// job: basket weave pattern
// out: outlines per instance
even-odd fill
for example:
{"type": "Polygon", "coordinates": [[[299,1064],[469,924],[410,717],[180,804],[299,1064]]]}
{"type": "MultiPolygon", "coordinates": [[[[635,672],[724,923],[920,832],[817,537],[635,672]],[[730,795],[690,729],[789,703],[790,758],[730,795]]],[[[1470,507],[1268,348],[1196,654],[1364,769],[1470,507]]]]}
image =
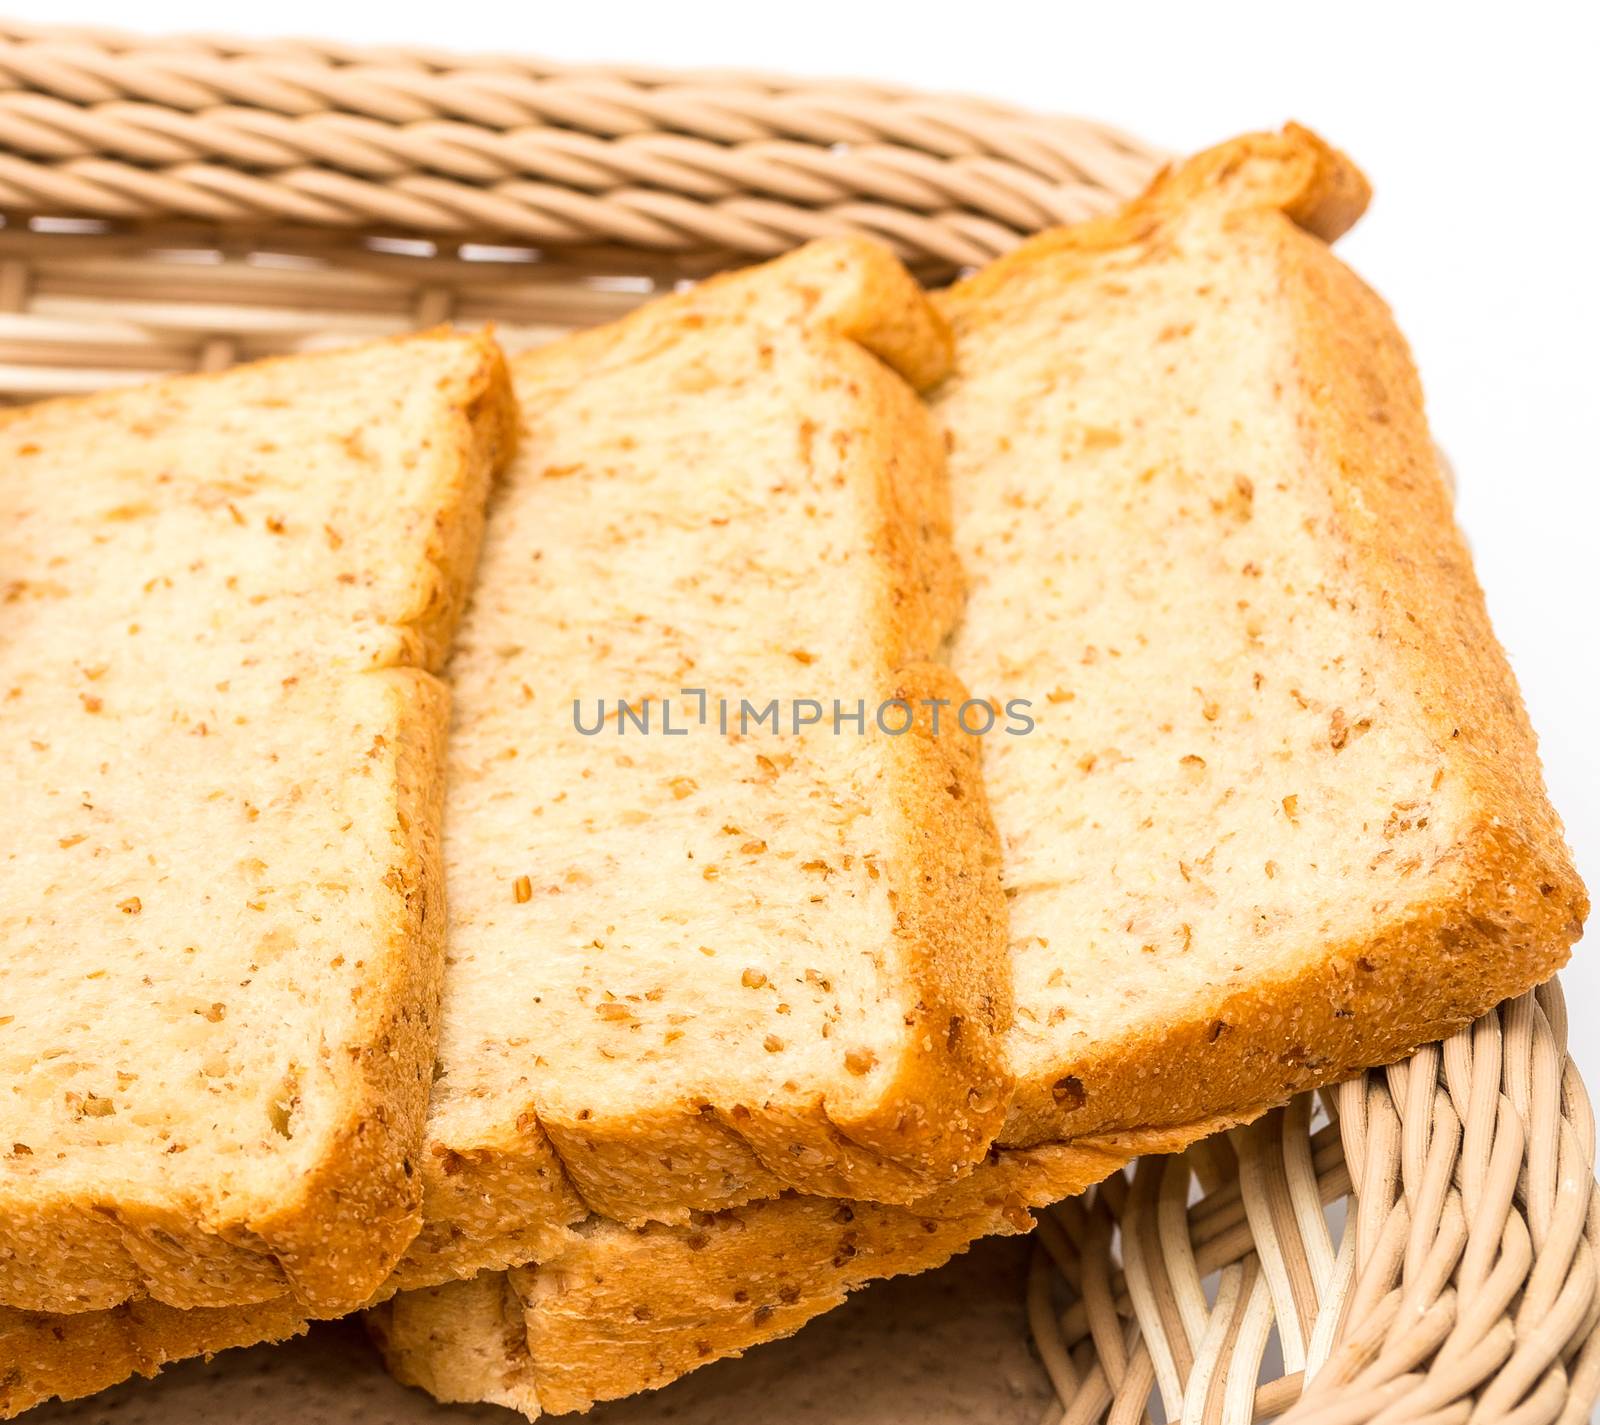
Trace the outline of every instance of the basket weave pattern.
{"type": "MultiPolygon", "coordinates": [[[[442,321],[495,322],[508,347],[526,346],[616,316],[675,282],[845,231],[879,237],[930,280],[990,260],[1038,229],[1100,213],[1144,185],[1163,156],[1098,124],[864,83],[805,83],[763,76],[565,67],[532,60],[357,49],[311,42],[156,41],[0,24],[0,399],[29,399],[382,335],[442,321]]],[[[1567,1057],[1564,1001],[1553,983],[1407,1062],[1320,1095],[1331,1121],[1313,1132],[1315,1095],[1174,1159],[1151,1159],[1041,1216],[1029,1305],[1034,1335],[1060,1398],[1049,1425],[1144,1421],[1154,1393],[1169,1420],[1196,1425],[1279,1417],[1298,1425],[1581,1422],[1600,1390],[1600,1193],[1594,1181],[1595,1126],[1580,1079],[1567,1057]],[[1348,1216],[1337,1250],[1323,1208],[1342,1201],[1348,1216]],[[1257,1386],[1274,1337],[1283,1371],[1257,1386]]]]}
{"type": "Polygon", "coordinates": [[[852,230],[874,233],[912,257],[973,265],[1006,250],[1024,232],[1085,217],[1150,176],[1153,152],[1096,124],[1038,118],[980,100],[934,97],[867,84],[805,85],[748,77],[566,68],[528,61],[478,60],[300,44],[142,43],[110,35],[32,30],[0,26],[0,207],[20,212],[391,229],[453,235],[494,234],[542,244],[618,243],[638,249],[773,255],[811,238],[852,230]]]}
{"type": "Polygon", "coordinates": [[[1042,1213],[1028,1305],[1034,1335],[1059,1397],[1061,1425],[1142,1421],[1154,1387],[1168,1419],[1196,1425],[1281,1417],[1286,1425],[1447,1425],[1451,1422],[1582,1423],[1600,1390],[1600,1190],[1594,1179],[1595,1122],[1582,1081],[1566,1052],[1567,1011],[1554,982],[1506,1004],[1440,1045],[1320,1095],[1334,1122],[1312,1134],[1315,1094],[1176,1157],[1145,1159],[1085,1195],[1042,1213]],[[1347,1211],[1337,1253],[1323,1207],[1344,1198],[1347,1211]],[[1270,1338],[1278,1343],[1282,1372],[1258,1386],[1270,1338]],[[1058,1310],[1051,1278],[1065,1282],[1068,1307],[1058,1310]],[[1210,1300],[1201,1283],[1216,1273],[1210,1300]]]}

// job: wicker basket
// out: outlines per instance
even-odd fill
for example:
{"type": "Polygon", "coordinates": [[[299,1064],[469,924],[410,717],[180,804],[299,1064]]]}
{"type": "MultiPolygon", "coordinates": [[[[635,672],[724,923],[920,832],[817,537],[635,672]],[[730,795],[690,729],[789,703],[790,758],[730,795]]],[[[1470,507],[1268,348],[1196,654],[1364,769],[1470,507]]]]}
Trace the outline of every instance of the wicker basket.
{"type": "MultiPolygon", "coordinates": [[[[495,321],[508,345],[525,345],[620,314],[660,288],[821,235],[860,230],[885,239],[930,280],[1002,253],[1030,231],[1100,212],[1143,184],[1161,156],[1095,123],[1028,115],[995,103],[852,83],[803,83],[768,77],[566,68],[535,61],[375,51],[297,42],[153,41],[0,25],[0,395],[15,401],[451,321],[495,321]]],[[[1240,1422],[1276,1416],[1300,1424],[1582,1421],[1600,1390],[1600,1192],[1594,1181],[1595,1122],[1567,1053],[1564,1001],[1553,983],[1404,1063],[1291,1106],[1176,1158],[1150,1160],[1042,1216],[1028,1304],[1033,1333],[1058,1395],[1051,1422],[1142,1421],[1158,1405],[1170,1422],[1240,1422]]]]}

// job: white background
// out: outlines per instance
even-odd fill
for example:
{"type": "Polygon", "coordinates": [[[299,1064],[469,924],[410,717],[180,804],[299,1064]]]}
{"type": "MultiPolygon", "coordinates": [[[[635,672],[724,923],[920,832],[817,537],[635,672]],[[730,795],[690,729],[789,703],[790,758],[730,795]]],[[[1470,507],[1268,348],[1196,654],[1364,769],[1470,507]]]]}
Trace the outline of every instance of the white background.
{"type": "MultiPolygon", "coordinates": [[[[1374,181],[1376,202],[1340,251],[1392,304],[1419,357],[1436,435],[1458,469],[1461,512],[1499,635],[1510,653],[1541,740],[1548,781],[1588,884],[1600,891],[1600,748],[1594,630],[1600,611],[1596,417],[1600,412],[1600,259],[1597,255],[1600,30],[1588,5],[1355,3],[1015,4],[975,0],[956,6],[756,0],[723,4],[442,0],[432,6],[280,0],[236,8],[181,0],[9,2],[13,16],[41,21],[435,44],[459,49],[523,51],[563,59],[756,68],[886,79],[1102,118],[1178,151],[1197,148],[1239,132],[1299,118],[1351,153],[1374,181]]],[[[1581,946],[1564,978],[1572,1010],[1574,1049],[1589,1085],[1600,1095],[1600,957],[1581,946]]]]}

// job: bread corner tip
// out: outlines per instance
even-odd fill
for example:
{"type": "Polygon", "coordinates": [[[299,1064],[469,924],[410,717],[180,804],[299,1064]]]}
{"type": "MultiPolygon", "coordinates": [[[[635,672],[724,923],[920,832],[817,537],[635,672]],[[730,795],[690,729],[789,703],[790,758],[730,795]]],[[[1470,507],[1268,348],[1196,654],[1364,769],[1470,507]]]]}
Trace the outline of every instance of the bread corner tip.
{"type": "Polygon", "coordinates": [[[1229,208],[1279,210],[1300,228],[1330,244],[1359,220],[1371,199],[1371,186],[1355,162],[1307,126],[1291,120],[1279,131],[1258,131],[1240,135],[1163,168],[1136,204],[1171,212],[1199,202],[1220,201],[1229,208]]]}

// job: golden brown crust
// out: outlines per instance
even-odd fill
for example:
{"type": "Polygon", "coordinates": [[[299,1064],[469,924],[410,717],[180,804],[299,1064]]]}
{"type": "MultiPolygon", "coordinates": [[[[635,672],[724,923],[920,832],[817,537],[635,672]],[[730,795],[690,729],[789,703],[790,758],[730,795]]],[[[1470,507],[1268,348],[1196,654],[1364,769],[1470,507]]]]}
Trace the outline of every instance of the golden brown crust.
{"type": "MultiPolygon", "coordinates": [[[[920,1164],[921,1172],[895,1197],[871,1193],[880,1202],[921,1198],[938,1180],[940,1163],[979,1161],[1004,1121],[1012,1083],[998,1052],[1013,1015],[1009,975],[996,969],[1008,963],[1006,908],[1000,881],[1000,850],[982,779],[980,737],[963,732],[958,714],[969,692],[949,669],[929,662],[904,667],[887,695],[917,712],[910,732],[890,745],[900,760],[907,831],[903,849],[885,867],[898,902],[898,936],[912,993],[907,1012],[908,1041],[893,1089],[870,1116],[847,1119],[831,1108],[829,1115],[847,1137],[892,1159],[920,1164]]],[[[843,1181],[829,1196],[862,1196],[843,1181]]]]}
{"type": "Polygon", "coordinates": [[[396,1377],[447,1400],[488,1399],[531,1414],[530,1404],[558,1414],[659,1386],[701,1366],[794,1331],[871,1279],[935,1267],[982,1236],[1027,1231],[1032,1225],[1029,1209],[1078,1193],[1141,1154],[1174,1151],[1251,1115],[1169,1129],[1135,1132],[1028,1150],[995,1152],[980,1169],[934,1196],[908,1208],[792,1195],[707,1215],[679,1228],[655,1224],[629,1231],[604,1223],[576,1235],[568,1249],[547,1263],[404,1295],[379,1315],[375,1337],[396,1377]]]}
{"type": "MultiPolygon", "coordinates": [[[[947,323],[905,267],[881,244],[860,238],[846,238],[812,244],[798,255],[840,267],[847,265],[857,274],[850,284],[834,284],[823,290],[814,318],[820,323],[868,351],[901,376],[912,389],[922,391],[934,386],[949,373],[953,350],[952,336],[947,323]]],[[[947,509],[948,496],[941,496],[947,509]]]]}
{"type": "MultiPolygon", "coordinates": [[[[431,671],[396,669],[382,672],[394,685],[399,746],[393,750],[397,806],[395,844],[411,853],[395,889],[401,916],[386,945],[387,968],[376,977],[381,991],[368,997],[370,1019],[364,1030],[349,1113],[297,1203],[249,1227],[280,1263],[291,1290],[316,1315],[337,1315],[368,1299],[415,1237],[422,1223],[423,1180],[418,1171],[438,1024],[444,958],[445,906],[442,850],[445,749],[449,718],[449,694],[431,671]],[[338,1205],[334,1221],[305,1207],[319,1199],[338,1205]]],[[[491,339],[475,336],[477,363],[448,394],[452,415],[444,436],[453,446],[444,466],[455,478],[435,514],[420,587],[406,624],[422,636],[424,668],[437,671],[445,660],[476,564],[490,484],[515,449],[515,408],[505,361],[491,339]]]]}
{"type": "Polygon", "coordinates": [[[197,1311],[182,1310],[149,1300],[135,1301],[109,1310],[65,1317],[0,1308],[0,1419],[5,1419],[52,1398],[70,1399],[94,1393],[134,1375],[151,1376],[169,1362],[240,1346],[284,1339],[304,1332],[302,1312],[286,1297],[262,1305],[197,1311]]]}
{"type": "MultiPolygon", "coordinates": [[[[359,1054],[349,1059],[349,1110],[291,1199],[266,1212],[218,1223],[188,1203],[49,1202],[7,1211],[5,1250],[0,1250],[0,1298],[44,1311],[95,1311],[144,1294],[176,1307],[266,1303],[277,1313],[286,1287],[314,1312],[336,1316],[365,1302],[418,1231],[421,1190],[416,1169],[436,1034],[439,985],[443,965],[442,770],[449,701],[442,684],[424,667],[376,668],[356,676],[383,680],[393,734],[378,761],[396,791],[390,923],[380,931],[382,966],[375,967],[359,1054]]],[[[421,339],[469,343],[475,359],[451,379],[444,467],[452,483],[439,493],[414,601],[401,617],[426,668],[442,662],[475,560],[487,487],[511,448],[515,417],[505,363],[488,336],[462,338],[440,330],[421,339]]],[[[184,381],[226,380],[224,373],[184,381]]]]}
{"type": "MultiPolygon", "coordinates": [[[[973,1173],[910,1207],[896,1207],[789,1194],[671,1226],[631,1229],[597,1218],[548,1242],[542,1266],[428,1282],[368,1311],[373,1333],[397,1377],[448,1401],[486,1400],[527,1411],[548,1390],[544,1408],[558,1412],[641,1390],[798,1327],[870,1279],[933,1267],[983,1235],[1028,1230],[1028,1210],[1076,1194],[1142,1154],[1179,1151],[1190,1142],[1254,1117],[1248,1113],[1173,1128],[1135,1131],[1025,1150],[995,1150],[973,1173]],[[668,1329],[677,1317],[691,1322],[685,1331],[668,1329]],[[528,1342],[539,1340],[536,1366],[528,1342]]],[[[0,1416],[52,1397],[73,1398],[182,1358],[298,1333],[306,1323],[302,1307],[285,1297],[264,1304],[179,1311],[152,1302],[62,1317],[0,1311],[0,1361],[15,1350],[20,1365],[8,1398],[0,1388],[0,1416]],[[136,1321],[136,1350],[118,1344],[136,1321]]],[[[493,1254],[491,1243],[476,1243],[476,1254],[493,1254]]]]}
{"type": "MultiPolygon", "coordinates": [[[[575,1251],[555,1266],[515,1270],[506,1277],[513,1291],[511,1322],[523,1324],[520,1361],[545,1412],[559,1414],[660,1385],[755,1343],[791,1334],[812,1317],[841,1303],[850,1289],[882,1274],[923,1270],[939,1265],[981,1235],[1019,1231],[1002,1211],[973,1219],[918,1218],[903,1209],[843,1202],[827,1212],[814,1200],[786,1198],[714,1215],[695,1226],[621,1237],[609,1232],[596,1252],[575,1251]]],[[[433,1306],[442,1313],[451,1310],[448,1287],[433,1306]]]]}
{"type": "MultiPolygon", "coordinates": [[[[530,1139],[541,1126],[587,1209],[627,1223],[685,1220],[689,1213],[752,1201],[785,1189],[910,1201],[965,1170],[981,1156],[1002,1121],[1009,1085],[1001,1038],[1010,1018],[997,840],[988,816],[974,752],[949,750],[941,740],[907,736],[891,752],[909,843],[890,871],[907,906],[899,974],[916,1032],[908,1036],[904,1066],[876,1102],[861,1106],[818,1098],[798,1109],[778,1103],[681,1103],[615,1117],[591,1111],[581,1121],[529,1102],[517,1115],[530,1139]],[[952,785],[961,790],[960,816],[947,815],[952,785]]],[[[888,661],[919,688],[942,675],[919,667],[948,635],[961,604],[961,578],[952,548],[943,452],[932,423],[907,381],[927,384],[947,372],[950,332],[908,273],[880,244],[850,239],[815,243],[777,262],[712,280],[613,325],[529,354],[516,362],[518,388],[530,411],[562,396],[598,364],[700,334],[709,323],[779,292],[820,345],[831,379],[846,383],[866,414],[847,434],[875,537],[888,661]]],[[[433,1151],[462,1154],[462,1146],[441,1140],[433,1151]]],[[[941,680],[936,695],[953,694],[941,680]]]]}
{"type": "MultiPolygon", "coordinates": [[[[452,448],[444,467],[454,474],[454,484],[447,490],[443,508],[435,514],[413,606],[404,620],[423,640],[418,665],[433,673],[442,673],[472,586],[483,536],[490,488],[516,454],[520,423],[508,365],[490,330],[469,334],[477,359],[446,394],[453,414],[443,437],[452,448]]],[[[463,335],[442,327],[423,335],[435,340],[461,340],[463,335]]]]}
{"type": "Polygon", "coordinates": [[[1281,133],[1255,133],[1221,144],[1165,171],[1126,212],[1162,215],[1221,197],[1232,208],[1281,213],[1298,227],[1330,244],[1357,222],[1370,202],[1371,190],[1366,178],[1350,159],[1305,127],[1290,122],[1281,133]]]}
{"type": "Polygon", "coordinates": [[[495,1136],[449,1148],[437,1141],[425,1141],[421,1155],[422,1227],[383,1287],[384,1292],[424,1286],[555,1254],[565,1243],[568,1225],[582,1219],[588,1212],[542,1128],[536,1122],[502,1128],[495,1136]]]}
{"type": "Polygon", "coordinates": [[[1161,175],[1146,195],[1112,217],[1041,236],[941,297],[958,334],[997,289],[1041,262],[1074,257],[1158,241],[1161,224],[1179,219],[1186,205],[1220,202],[1229,212],[1230,229],[1272,254],[1283,303],[1293,315],[1303,441],[1310,467],[1325,472],[1337,521],[1325,536],[1344,550],[1374,602],[1366,612],[1385,646],[1399,655],[1446,776],[1462,778],[1479,813],[1457,847],[1435,900],[1358,941],[1330,947],[1297,974],[1238,991],[1220,1010],[1096,1048],[1038,1081],[1020,1082],[1001,1141],[1009,1146],[1070,1140],[1135,1124],[1182,1123],[1243,1104],[1270,1104],[1412,1052],[1555,973],[1580,933],[1588,904],[1542,784],[1532,731],[1487,613],[1439,471],[1408,349],[1385,305],[1333,256],[1322,239],[1342,232],[1364,207],[1368,187],[1348,160],[1301,127],[1251,136],[1221,146],[1161,175]]]}
{"type": "Polygon", "coordinates": [[[1242,214],[1281,215],[1329,244],[1358,220],[1371,196],[1367,180],[1347,157],[1301,126],[1290,123],[1282,133],[1254,133],[1226,142],[1159,173],[1143,194],[1111,213],[1085,222],[1043,231],[1001,258],[935,296],[936,306],[953,328],[981,316],[982,305],[1014,280],[1028,276],[1039,262],[1055,258],[1092,255],[1151,242],[1163,226],[1197,203],[1219,203],[1242,214]]]}
{"type": "MultiPolygon", "coordinates": [[[[1306,441],[1341,478],[1330,482],[1340,527],[1333,533],[1366,570],[1368,587],[1379,592],[1378,614],[1386,643],[1401,652],[1435,742],[1453,752],[1481,806],[1473,844],[1462,848],[1460,938],[1441,930],[1440,953],[1466,960],[1498,956],[1513,966],[1543,944],[1543,979],[1566,960],[1565,948],[1580,935],[1589,905],[1544,786],[1535,737],[1510,666],[1496,638],[1426,422],[1421,387],[1408,347],[1383,301],[1305,232],[1285,231],[1281,281],[1296,318],[1308,425],[1306,441]]],[[[1471,1014],[1536,982],[1518,977],[1509,979],[1471,1014]]]]}
{"type": "Polygon", "coordinates": [[[278,1263],[292,1292],[314,1314],[338,1314],[366,1296],[391,1269],[419,1230],[422,1195],[417,1169],[437,1033],[444,950],[445,906],[440,834],[443,820],[443,774],[449,695],[431,674],[413,668],[374,673],[390,683],[395,704],[394,783],[398,791],[396,827],[397,917],[389,929],[368,1023],[351,1051],[353,1075],[346,1117],[324,1147],[317,1170],[305,1177],[299,1199],[247,1225],[278,1263]],[[334,1213],[313,1208],[318,1203],[334,1204],[334,1213]]]}

